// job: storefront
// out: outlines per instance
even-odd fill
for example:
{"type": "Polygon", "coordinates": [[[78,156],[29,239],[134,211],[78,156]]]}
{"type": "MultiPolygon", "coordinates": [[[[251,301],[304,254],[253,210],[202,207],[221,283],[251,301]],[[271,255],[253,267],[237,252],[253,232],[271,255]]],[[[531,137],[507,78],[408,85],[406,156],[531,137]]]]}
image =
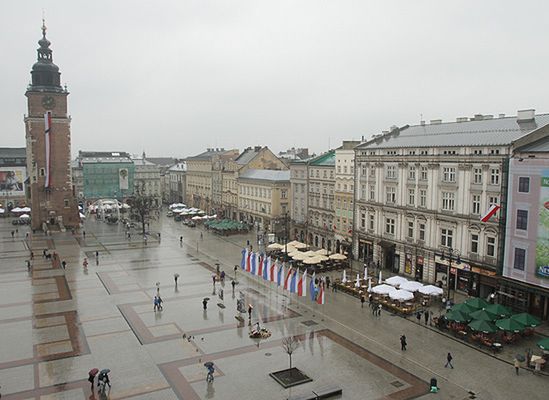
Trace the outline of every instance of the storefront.
{"type": "Polygon", "coordinates": [[[358,255],[358,259],[366,263],[373,261],[373,243],[370,241],[359,239],[358,255]]]}
{"type": "Polygon", "coordinates": [[[455,262],[451,262],[436,255],[435,258],[435,271],[436,273],[435,278],[436,282],[441,281],[444,287],[446,285],[446,281],[448,278],[450,289],[456,291],[469,295],[472,293],[473,281],[473,276],[471,271],[471,267],[468,263],[462,262],[459,263],[455,262]],[[450,269],[450,276],[447,278],[448,268],[450,269]]]}
{"type": "Polygon", "coordinates": [[[527,312],[543,320],[549,320],[549,292],[538,287],[506,278],[500,276],[500,281],[499,290],[497,291],[498,301],[502,304],[511,308],[517,312],[527,312]]]}
{"type": "Polygon", "coordinates": [[[424,259],[424,257],[422,256],[416,256],[416,261],[415,276],[415,280],[422,283],[423,279],[424,259]]]}
{"type": "Polygon", "coordinates": [[[473,274],[473,281],[471,291],[471,295],[487,299],[489,296],[497,291],[498,283],[496,276],[496,272],[488,269],[472,266],[471,270],[473,274]]]}
{"type": "Polygon", "coordinates": [[[404,264],[404,273],[408,275],[412,275],[413,273],[412,256],[413,255],[409,253],[405,253],[404,264]]]}

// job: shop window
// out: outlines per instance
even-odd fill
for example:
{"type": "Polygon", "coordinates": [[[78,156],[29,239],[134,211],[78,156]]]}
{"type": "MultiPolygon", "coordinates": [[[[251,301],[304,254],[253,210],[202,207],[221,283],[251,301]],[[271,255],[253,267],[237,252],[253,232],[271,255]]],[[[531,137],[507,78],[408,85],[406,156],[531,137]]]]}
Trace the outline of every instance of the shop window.
{"type": "Polygon", "coordinates": [[[526,254],[526,250],[521,248],[515,248],[514,257],[514,261],[513,268],[518,270],[523,271],[525,270],[526,254]]]}

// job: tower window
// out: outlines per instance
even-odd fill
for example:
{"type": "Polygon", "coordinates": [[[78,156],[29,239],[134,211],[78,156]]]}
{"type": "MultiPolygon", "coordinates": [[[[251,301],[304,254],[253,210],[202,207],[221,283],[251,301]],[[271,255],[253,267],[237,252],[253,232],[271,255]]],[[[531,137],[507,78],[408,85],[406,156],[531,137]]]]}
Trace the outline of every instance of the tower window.
{"type": "Polygon", "coordinates": [[[45,176],[45,170],[44,168],[40,168],[40,172],[39,170],[40,176],[45,176]]]}

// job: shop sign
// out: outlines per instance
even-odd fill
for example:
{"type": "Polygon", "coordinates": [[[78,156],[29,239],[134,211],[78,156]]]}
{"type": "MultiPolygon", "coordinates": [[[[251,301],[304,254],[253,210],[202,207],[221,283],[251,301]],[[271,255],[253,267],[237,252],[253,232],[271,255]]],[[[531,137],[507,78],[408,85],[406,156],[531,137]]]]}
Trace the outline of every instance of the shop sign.
{"type": "Polygon", "coordinates": [[[496,276],[496,272],[490,270],[486,270],[481,268],[476,267],[472,267],[471,271],[478,274],[488,276],[496,276]]]}
{"type": "MultiPolygon", "coordinates": [[[[452,268],[455,268],[466,271],[471,271],[471,267],[468,263],[462,262],[458,264],[454,259],[451,264],[452,268]]],[[[449,262],[447,258],[442,259],[440,256],[435,256],[435,262],[443,265],[448,266],[449,262]]]]}
{"type": "Polygon", "coordinates": [[[407,274],[412,274],[412,255],[410,254],[405,254],[405,259],[404,272],[407,274]]]}

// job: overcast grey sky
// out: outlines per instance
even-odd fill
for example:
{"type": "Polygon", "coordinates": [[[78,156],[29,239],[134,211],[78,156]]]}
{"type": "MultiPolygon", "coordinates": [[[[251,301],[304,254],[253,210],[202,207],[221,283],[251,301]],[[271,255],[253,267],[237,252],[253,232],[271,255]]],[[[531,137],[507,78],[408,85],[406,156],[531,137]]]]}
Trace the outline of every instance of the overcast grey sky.
{"type": "Polygon", "coordinates": [[[187,0],[155,1],[133,0],[43,0],[3,1],[0,18],[0,40],[2,53],[0,114],[3,126],[0,146],[25,146],[23,116],[26,111],[25,89],[30,79],[30,69],[36,58],[43,8],[56,63],[70,92],[69,105],[72,118],[72,150],[124,150],[139,154],[144,148],[149,156],[185,156],[195,154],[208,147],[241,148],[250,145],[266,145],[276,151],[291,147],[308,147],[317,152],[336,147],[341,140],[368,137],[393,125],[415,124],[422,118],[449,120],[478,113],[491,114],[516,114],[516,109],[535,108],[537,112],[549,112],[548,79],[549,1],[385,1],[187,0]]]}

